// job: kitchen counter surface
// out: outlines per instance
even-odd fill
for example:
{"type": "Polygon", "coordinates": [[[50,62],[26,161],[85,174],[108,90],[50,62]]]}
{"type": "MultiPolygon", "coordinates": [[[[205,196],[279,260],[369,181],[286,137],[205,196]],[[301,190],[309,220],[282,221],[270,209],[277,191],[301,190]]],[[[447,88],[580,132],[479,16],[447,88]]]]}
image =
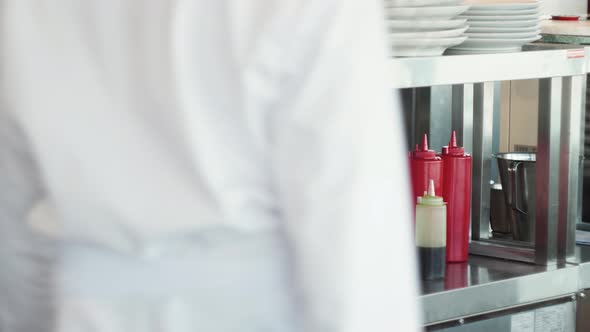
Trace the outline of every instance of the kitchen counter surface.
{"type": "Polygon", "coordinates": [[[590,21],[585,20],[583,21],[563,21],[543,20],[540,24],[542,34],[566,35],[575,36],[590,36],[590,21]]]}
{"type": "Polygon", "coordinates": [[[585,20],[583,21],[561,21],[543,20],[540,24],[542,37],[541,42],[552,43],[572,44],[583,45],[590,45],[590,21],[585,20]]]}

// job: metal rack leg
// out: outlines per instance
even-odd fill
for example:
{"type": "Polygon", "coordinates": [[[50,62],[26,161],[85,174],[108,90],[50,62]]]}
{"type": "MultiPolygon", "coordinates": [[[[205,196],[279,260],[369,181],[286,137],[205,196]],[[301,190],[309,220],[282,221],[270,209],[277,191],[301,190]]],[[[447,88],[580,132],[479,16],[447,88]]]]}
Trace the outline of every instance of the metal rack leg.
{"type": "Polygon", "coordinates": [[[561,120],[561,142],[560,165],[559,194],[559,215],[557,237],[557,257],[559,261],[575,262],[575,236],[576,224],[581,217],[580,203],[580,185],[579,176],[582,172],[580,160],[581,150],[581,139],[585,127],[582,121],[584,105],[582,96],[585,95],[585,76],[563,77],[563,94],[561,120]]]}
{"type": "Polygon", "coordinates": [[[489,184],[490,180],[492,156],[493,118],[494,102],[494,82],[483,82],[474,85],[473,132],[473,165],[472,212],[472,239],[477,240],[488,238],[489,232],[489,218],[490,208],[489,204],[490,192],[490,188],[489,184]]]}
{"type": "Polygon", "coordinates": [[[536,166],[536,209],[535,263],[541,265],[547,265],[556,263],[557,245],[557,237],[556,239],[558,220],[559,192],[559,155],[561,132],[562,82],[562,77],[540,79],[539,87],[538,147],[536,166]]]}
{"type": "Polygon", "coordinates": [[[452,90],[452,128],[457,131],[458,137],[458,144],[463,146],[467,152],[473,151],[473,118],[474,96],[474,84],[464,84],[462,85],[453,85],[452,90]]]}

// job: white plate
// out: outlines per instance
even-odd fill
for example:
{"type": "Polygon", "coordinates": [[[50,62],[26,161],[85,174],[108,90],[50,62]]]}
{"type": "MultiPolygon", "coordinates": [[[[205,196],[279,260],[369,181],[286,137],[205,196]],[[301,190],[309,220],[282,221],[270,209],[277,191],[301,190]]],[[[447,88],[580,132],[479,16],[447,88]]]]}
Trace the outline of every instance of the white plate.
{"type": "Polygon", "coordinates": [[[454,37],[452,38],[422,38],[404,39],[390,38],[394,45],[394,46],[407,47],[418,47],[441,46],[446,46],[448,47],[458,45],[468,39],[465,37],[454,37]]]}
{"type": "Polygon", "coordinates": [[[432,47],[419,49],[414,47],[402,47],[400,48],[396,48],[392,51],[391,55],[395,57],[419,57],[438,56],[442,55],[448,47],[432,47]]]}
{"type": "Polygon", "coordinates": [[[515,10],[497,10],[499,11],[491,10],[475,10],[471,9],[467,11],[466,10],[465,15],[474,16],[490,16],[494,15],[498,16],[509,15],[507,16],[522,15],[538,15],[540,11],[537,9],[515,10]]]}
{"type": "Polygon", "coordinates": [[[425,39],[400,39],[392,40],[393,45],[392,54],[393,56],[404,57],[433,56],[442,55],[447,48],[458,45],[459,44],[466,40],[466,37],[457,37],[455,38],[425,39]]]}
{"type": "Polygon", "coordinates": [[[476,21],[505,21],[528,20],[539,20],[540,16],[539,14],[523,15],[491,15],[487,16],[483,15],[478,17],[477,15],[473,16],[466,14],[459,17],[463,18],[467,18],[469,22],[476,21]]]}
{"type": "Polygon", "coordinates": [[[508,38],[500,39],[476,38],[468,38],[465,42],[461,44],[459,48],[465,49],[474,48],[480,49],[493,48],[507,48],[521,46],[528,43],[535,41],[541,38],[540,34],[532,37],[524,38],[516,38],[512,39],[508,38]]]}
{"type": "Polygon", "coordinates": [[[482,49],[472,48],[467,49],[457,48],[450,48],[446,50],[445,54],[450,55],[458,55],[481,54],[504,53],[520,52],[522,50],[522,46],[515,46],[517,47],[501,48],[496,48],[492,49],[486,48],[482,49]]]}
{"type": "Polygon", "coordinates": [[[434,31],[459,28],[465,26],[467,19],[441,20],[422,20],[418,19],[416,20],[387,20],[387,25],[391,31],[405,31],[409,32],[414,31],[434,31]]]}
{"type": "Polygon", "coordinates": [[[431,6],[452,5],[457,5],[463,1],[461,0],[385,0],[385,7],[418,7],[431,6]]]}
{"type": "Polygon", "coordinates": [[[448,19],[453,18],[459,15],[469,9],[469,6],[465,5],[460,5],[458,6],[452,6],[430,7],[416,7],[394,8],[387,8],[385,9],[387,16],[391,18],[403,18],[407,19],[418,18],[431,18],[448,19]]]}
{"type": "Polygon", "coordinates": [[[467,29],[467,27],[463,27],[463,28],[447,30],[432,31],[412,32],[393,32],[388,35],[394,39],[417,38],[424,38],[428,39],[439,38],[447,38],[458,37],[462,35],[467,29]]]}
{"type": "Polygon", "coordinates": [[[506,10],[519,10],[534,9],[539,8],[540,4],[539,2],[523,2],[521,3],[508,3],[500,4],[502,3],[486,4],[472,4],[472,10],[478,10],[476,11],[485,10],[499,11],[506,10]]]}
{"type": "Polygon", "coordinates": [[[468,23],[471,28],[485,27],[486,28],[524,28],[537,27],[539,23],[538,19],[533,20],[529,20],[509,21],[504,20],[494,21],[469,21],[468,23]]]}
{"type": "Polygon", "coordinates": [[[466,31],[469,33],[515,33],[534,32],[538,30],[539,30],[539,26],[535,24],[535,26],[528,27],[510,28],[496,28],[474,27],[469,26],[471,27],[466,31]]]}
{"type": "Polygon", "coordinates": [[[464,34],[470,38],[495,39],[510,39],[531,38],[537,36],[542,30],[534,30],[529,32],[505,33],[478,33],[468,32],[464,34]]]}

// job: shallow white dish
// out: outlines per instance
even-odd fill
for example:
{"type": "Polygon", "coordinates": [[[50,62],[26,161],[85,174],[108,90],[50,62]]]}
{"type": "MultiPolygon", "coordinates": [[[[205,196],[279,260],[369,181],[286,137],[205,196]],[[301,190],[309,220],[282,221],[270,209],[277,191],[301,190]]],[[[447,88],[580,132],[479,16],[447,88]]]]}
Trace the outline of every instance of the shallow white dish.
{"type": "Polygon", "coordinates": [[[398,47],[393,50],[391,55],[395,57],[419,57],[438,56],[442,55],[449,48],[444,46],[437,46],[433,47],[424,48],[406,47],[398,47]]]}
{"type": "Polygon", "coordinates": [[[506,38],[502,39],[500,38],[496,39],[482,38],[468,38],[465,42],[461,44],[459,48],[464,49],[475,48],[479,49],[496,48],[508,48],[520,46],[540,39],[541,38],[540,34],[535,36],[524,38],[506,38]]]}
{"type": "Polygon", "coordinates": [[[507,3],[501,4],[503,3],[487,4],[472,4],[472,10],[489,10],[493,11],[510,10],[519,10],[534,9],[539,8],[540,4],[539,2],[523,2],[521,3],[507,3]]]}
{"type": "Polygon", "coordinates": [[[462,2],[462,0],[385,0],[385,7],[418,7],[431,6],[452,5],[456,5],[462,2]]]}
{"type": "Polygon", "coordinates": [[[418,40],[414,39],[398,40],[393,40],[394,43],[392,53],[393,56],[402,57],[434,56],[443,54],[447,48],[461,44],[468,37],[460,37],[456,38],[428,39],[422,39],[418,40]],[[404,41],[414,41],[414,43],[404,43],[404,41]]]}
{"type": "Polygon", "coordinates": [[[399,39],[395,38],[390,38],[391,41],[394,47],[408,47],[425,48],[430,47],[445,46],[449,47],[461,44],[468,38],[466,37],[454,37],[452,38],[415,38],[409,39],[403,38],[399,39]]]}
{"type": "Polygon", "coordinates": [[[481,49],[475,48],[461,49],[463,48],[451,48],[446,50],[445,54],[450,55],[458,55],[481,54],[505,53],[518,52],[522,50],[522,46],[515,46],[517,47],[501,48],[485,48],[481,49]]]}
{"type": "Polygon", "coordinates": [[[541,11],[538,9],[512,10],[497,10],[499,11],[491,10],[476,10],[470,9],[463,15],[476,16],[489,16],[493,15],[500,16],[506,15],[510,16],[519,15],[538,15],[541,11]]]}
{"type": "Polygon", "coordinates": [[[539,23],[538,18],[533,20],[528,20],[508,21],[504,20],[494,21],[469,21],[468,23],[471,28],[485,27],[488,28],[524,28],[537,27],[539,23]]]}
{"type": "Polygon", "coordinates": [[[470,27],[467,32],[470,33],[513,33],[534,32],[540,29],[539,25],[535,25],[535,26],[528,27],[506,28],[498,28],[474,27],[470,27]]]}
{"type": "Polygon", "coordinates": [[[523,15],[480,15],[476,15],[472,16],[472,15],[465,14],[460,16],[460,18],[467,18],[469,22],[476,21],[512,21],[533,20],[539,20],[539,14],[523,15]]]}
{"type": "Polygon", "coordinates": [[[530,31],[511,33],[477,33],[468,31],[468,32],[464,34],[470,38],[495,39],[510,39],[531,38],[537,36],[542,30],[534,30],[530,31]]]}
{"type": "Polygon", "coordinates": [[[468,37],[456,37],[454,38],[424,39],[425,38],[419,39],[414,38],[412,39],[391,39],[393,47],[392,52],[393,56],[402,57],[433,56],[442,55],[447,48],[458,45],[465,41],[468,37]]]}
{"type": "Polygon", "coordinates": [[[451,6],[429,7],[415,7],[393,8],[386,8],[385,10],[388,18],[393,18],[429,18],[448,19],[453,18],[465,12],[470,7],[467,5],[459,5],[457,6],[451,6]]]}
{"type": "Polygon", "coordinates": [[[429,39],[440,38],[447,38],[458,37],[462,35],[467,29],[466,25],[465,27],[456,29],[444,30],[432,31],[410,32],[392,32],[388,35],[394,39],[417,38],[429,39]]]}
{"type": "Polygon", "coordinates": [[[435,31],[447,29],[453,29],[463,27],[467,21],[466,19],[440,20],[422,20],[418,18],[415,20],[387,20],[387,25],[391,31],[435,31]]]}

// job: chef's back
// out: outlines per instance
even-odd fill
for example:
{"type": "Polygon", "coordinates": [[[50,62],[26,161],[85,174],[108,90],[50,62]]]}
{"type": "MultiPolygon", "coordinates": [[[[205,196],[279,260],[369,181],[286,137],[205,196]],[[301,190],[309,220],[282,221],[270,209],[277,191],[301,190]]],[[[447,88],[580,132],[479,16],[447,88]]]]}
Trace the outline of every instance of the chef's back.
{"type": "Polygon", "coordinates": [[[380,2],[353,1],[147,1],[3,0],[1,25],[3,117],[18,128],[38,171],[43,195],[31,201],[26,226],[56,243],[57,261],[55,267],[56,326],[59,331],[79,331],[91,325],[99,331],[410,331],[416,327],[414,262],[409,228],[411,215],[405,160],[398,160],[404,146],[400,115],[388,89],[380,2]]]}

